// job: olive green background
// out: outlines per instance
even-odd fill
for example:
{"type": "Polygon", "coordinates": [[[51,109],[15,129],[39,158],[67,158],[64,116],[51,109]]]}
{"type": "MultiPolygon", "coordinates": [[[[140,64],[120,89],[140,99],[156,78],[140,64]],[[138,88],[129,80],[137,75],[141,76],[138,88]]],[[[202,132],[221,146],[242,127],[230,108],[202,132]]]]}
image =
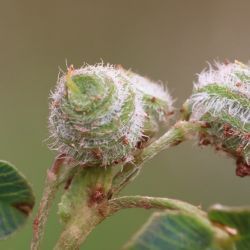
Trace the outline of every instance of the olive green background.
{"type": "MultiPolygon", "coordinates": [[[[48,150],[46,139],[48,135],[47,127],[48,107],[48,97],[56,82],[59,68],[66,69],[66,62],[79,67],[85,62],[92,64],[102,61],[122,65],[150,78],[165,82],[176,99],[176,108],[189,96],[197,73],[207,66],[206,61],[236,59],[247,62],[250,57],[250,1],[238,0],[171,0],[101,0],[97,1],[63,0],[38,1],[14,0],[0,0],[0,111],[1,115],[0,130],[1,142],[0,146],[1,158],[11,161],[27,176],[35,190],[38,205],[43,187],[46,170],[50,165],[55,154],[48,150]]],[[[249,178],[242,179],[234,175],[234,161],[214,153],[210,148],[200,149],[195,146],[195,141],[178,146],[160,154],[146,165],[144,170],[136,180],[122,193],[163,196],[181,199],[206,208],[210,205],[218,202],[228,205],[241,205],[249,203],[249,178]]],[[[91,235],[81,249],[90,250],[116,250],[126,242],[147,218],[151,212],[134,209],[120,212],[100,225],[91,235]]],[[[31,237],[31,218],[24,228],[7,240],[0,242],[0,250],[28,250],[31,237]]],[[[49,220],[42,250],[51,250],[58,236],[60,231],[55,205],[49,220]]]]}

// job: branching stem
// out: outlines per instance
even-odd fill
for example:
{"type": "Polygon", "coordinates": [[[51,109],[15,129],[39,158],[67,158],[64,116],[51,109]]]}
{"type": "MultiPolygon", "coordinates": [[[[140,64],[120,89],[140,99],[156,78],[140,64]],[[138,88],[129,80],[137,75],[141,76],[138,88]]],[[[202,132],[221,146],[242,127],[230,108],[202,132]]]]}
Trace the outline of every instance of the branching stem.
{"type": "Polygon", "coordinates": [[[133,163],[128,163],[124,166],[122,171],[117,173],[113,180],[112,191],[114,195],[118,194],[123,188],[133,180],[140,171],[144,165],[144,163],[152,158],[160,152],[183,142],[191,137],[198,132],[202,130],[204,124],[199,122],[195,122],[179,121],[167,132],[157,140],[144,149],[141,154],[136,157],[133,163]]]}
{"type": "Polygon", "coordinates": [[[178,211],[195,213],[200,215],[205,216],[205,213],[200,210],[199,208],[178,200],[164,198],[143,196],[124,196],[107,201],[102,203],[95,207],[90,207],[87,205],[80,208],[79,211],[75,211],[76,213],[74,217],[66,226],[54,250],[78,250],[87,237],[94,228],[106,218],[119,211],[123,209],[131,208],[158,209],[162,209],[172,211],[178,211]]]}
{"type": "MultiPolygon", "coordinates": [[[[128,163],[121,172],[112,178],[112,172],[99,168],[82,169],[72,183],[70,190],[67,196],[70,201],[70,207],[75,209],[71,213],[71,217],[67,222],[55,248],[57,250],[72,250],[79,249],[81,244],[95,227],[98,224],[107,217],[124,208],[153,208],[186,211],[200,213],[202,212],[196,207],[180,201],[162,198],[157,198],[137,196],[131,196],[118,198],[109,200],[112,195],[116,194],[135,178],[145,162],[153,157],[158,153],[163,150],[180,143],[188,138],[196,132],[200,131],[202,127],[200,123],[179,121],[164,135],[144,149],[135,159],[134,163],[128,163]],[[87,201],[90,199],[89,194],[98,187],[103,187],[105,199],[99,202],[91,204],[87,201]]],[[[48,210],[57,188],[57,182],[55,178],[52,182],[48,177],[48,182],[38,215],[36,221],[38,225],[34,231],[33,250],[37,250],[38,248],[45,222],[48,214],[48,210]]]]}

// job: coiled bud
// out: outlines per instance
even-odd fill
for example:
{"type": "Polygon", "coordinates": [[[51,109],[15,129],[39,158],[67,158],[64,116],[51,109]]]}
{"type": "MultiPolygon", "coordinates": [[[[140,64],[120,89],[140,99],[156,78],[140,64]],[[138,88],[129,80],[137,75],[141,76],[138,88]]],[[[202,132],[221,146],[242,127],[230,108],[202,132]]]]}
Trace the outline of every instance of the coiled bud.
{"type": "Polygon", "coordinates": [[[100,64],[95,66],[88,66],[78,69],[71,68],[59,78],[55,92],[52,95],[52,102],[50,108],[49,126],[53,143],[52,148],[71,157],[81,164],[90,166],[97,165],[105,166],[125,161],[131,160],[135,151],[144,146],[147,141],[154,136],[158,129],[158,123],[166,121],[167,114],[172,112],[172,100],[166,91],[158,85],[153,83],[146,79],[119,67],[115,68],[109,65],[105,66],[100,64]]]}
{"type": "Polygon", "coordinates": [[[172,99],[164,85],[160,85],[153,82],[146,78],[134,73],[130,71],[124,73],[126,73],[132,85],[141,93],[142,97],[142,103],[143,107],[146,117],[144,123],[143,133],[149,137],[153,137],[160,129],[160,125],[165,124],[169,116],[173,115],[174,111],[173,110],[172,103],[173,103],[172,99]]]}
{"type": "Polygon", "coordinates": [[[236,174],[240,176],[250,175],[250,67],[237,61],[234,63],[222,64],[216,63],[215,67],[210,66],[209,70],[203,72],[198,76],[198,81],[194,86],[194,92],[184,106],[188,115],[190,120],[198,120],[206,122],[204,132],[200,133],[200,144],[204,145],[211,144],[215,146],[217,150],[221,150],[226,152],[237,159],[237,167],[236,174]]]}

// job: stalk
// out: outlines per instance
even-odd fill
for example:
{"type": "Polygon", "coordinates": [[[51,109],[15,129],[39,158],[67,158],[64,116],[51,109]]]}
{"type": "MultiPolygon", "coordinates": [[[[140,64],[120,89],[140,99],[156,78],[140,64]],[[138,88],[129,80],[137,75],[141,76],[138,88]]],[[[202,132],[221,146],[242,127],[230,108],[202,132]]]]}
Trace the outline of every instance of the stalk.
{"type": "Polygon", "coordinates": [[[160,152],[174,146],[178,145],[186,140],[191,138],[203,129],[203,122],[195,122],[179,121],[167,132],[157,140],[148,146],[136,157],[134,162],[129,162],[123,167],[122,171],[118,172],[114,178],[112,188],[112,193],[115,195],[119,193],[122,189],[134,179],[143,167],[145,162],[146,162],[152,158],[160,152]]]}
{"type": "Polygon", "coordinates": [[[42,238],[43,238],[45,226],[48,216],[50,208],[56,192],[58,188],[58,184],[60,169],[62,165],[65,160],[65,156],[63,155],[59,155],[55,160],[51,167],[47,172],[47,175],[45,183],[45,187],[41,201],[39,207],[38,212],[34,220],[33,225],[33,238],[31,244],[31,250],[35,250],[39,249],[42,238]]]}

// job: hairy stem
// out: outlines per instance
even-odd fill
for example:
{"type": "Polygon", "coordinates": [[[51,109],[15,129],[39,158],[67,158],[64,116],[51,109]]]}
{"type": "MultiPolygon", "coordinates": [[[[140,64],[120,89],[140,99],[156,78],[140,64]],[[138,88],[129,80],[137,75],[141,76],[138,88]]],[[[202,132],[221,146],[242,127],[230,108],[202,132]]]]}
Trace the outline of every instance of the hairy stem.
{"type": "Polygon", "coordinates": [[[182,142],[188,139],[201,130],[203,124],[199,122],[185,121],[179,121],[167,132],[157,140],[144,149],[135,159],[133,163],[127,163],[120,172],[117,173],[113,180],[112,191],[114,195],[119,193],[123,188],[135,178],[140,171],[146,161],[150,160],[152,158],[160,152],[173,146],[177,145],[182,142]]]}
{"type": "Polygon", "coordinates": [[[60,168],[64,161],[65,160],[64,155],[59,155],[55,160],[51,167],[47,172],[47,175],[45,183],[45,188],[43,194],[38,211],[36,218],[34,219],[33,228],[33,238],[31,244],[31,250],[35,250],[39,249],[40,244],[44,233],[44,229],[47,219],[51,205],[58,187],[58,175],[60,171],[60,168]]]}
{"type": "Polygon", "coordinates": [[[57,243],[54,250],[77,250],[94,228],[106,218],[111,215],[123,209],[130,208],[142,208],[149,209],[151,208],[168,210],[175,211],[180,211],[191,212],[202,215],[206,215],[199,208],[184,202],[172,199],[162,198],[157,197],[137,196],[126,196],[109,200],[111,201],[106,201],[94,207],[90,207],[89,205],[85,205],[81,207],[79,207],[78,211],[74,211],[75,215],[66,226],[57,243]]]}
{"type": "Polygon", "coordinates": [[[80,249],[80,246],[82,242],[84,242],[87,237],[90,233],[100,222],[106,218],[106,215],[102,214],[99,210],[91,207],[85,206],[81,207],[78,211],[77,210],[75,215],[65,227],[65,228],[60,237],[54,249],[55,250],[76,250],[80,249]]]}
{"type": "Polygon", "coordinates": [[[191,135],[195,133],[200,131],[202,128],[202,123],[189,121],[190,122],[184,121],[179,121],[167,132],[152,144],[145,148],[140,156],[139,161],[140,163],[144,163],[149,160],[151,159],[160,152],[167,149],[172,146],[175,146],[179,144],[187,139],[191,137],[191,135]]]}
{"type": "Polygon", "coordinates": [[[107,217],[123,208],[153,208],[175,210],[187,211],[191,212],[202,213],[201,210],[196,207],[180,201],[168,199],[137,196],[131,196],[118,198],[109,200],[112,194],[116,194],[130,182],[134,179],[141,168],[143,163],[153,157],[161,151],[170,147],[178,144],[188,138],[188,136],[196,132],[200,131],[201,127],[200,123],[180,121],[173,126],[167,133],[147,147],[138,155],[133,163],[129,163],[124,166],[123,171],[117,174],[112,178],[113,173],[101,168],[94,168],[82,169],[73,180],[69,191],[62,200],[61,210],[62,219],[66,219],[64,229],[56,245],[55,250],[72,250],[79,249],[80,245],[94,228],[98,224],[107,217]],[[98,191],[104,197],[100,200],[93,200],[93,194],[98,191]]]}
{"type": "Polygon", "coordinates": [[[109,198],[109,193],[112,181],[112,168],[88,167],[90,168],[80,168],[72,181],[69,189],[64,194],[59,205],[59,214],[64,224],[64,229],[54,249],[59,250],[68,250],[79,249],[81,243],[85,240],[88,235],[95,227],[98,224],[107,217],[108,211],[107,202],[109,198]]]}
{"type": "Polygon", "coordinates": [[[157,197],[139,196],[125,196],[121,197],[115,198],[109,201],[110,213],[111,214],[116,212],[122,209],[131,208],[137,208],[152,209],[150,208],[161,209],[179,211],[195,213],[198,213],[202,215],[206,215],[205,214],[200,208],[179,200],[164,198],[157,197]]]}

